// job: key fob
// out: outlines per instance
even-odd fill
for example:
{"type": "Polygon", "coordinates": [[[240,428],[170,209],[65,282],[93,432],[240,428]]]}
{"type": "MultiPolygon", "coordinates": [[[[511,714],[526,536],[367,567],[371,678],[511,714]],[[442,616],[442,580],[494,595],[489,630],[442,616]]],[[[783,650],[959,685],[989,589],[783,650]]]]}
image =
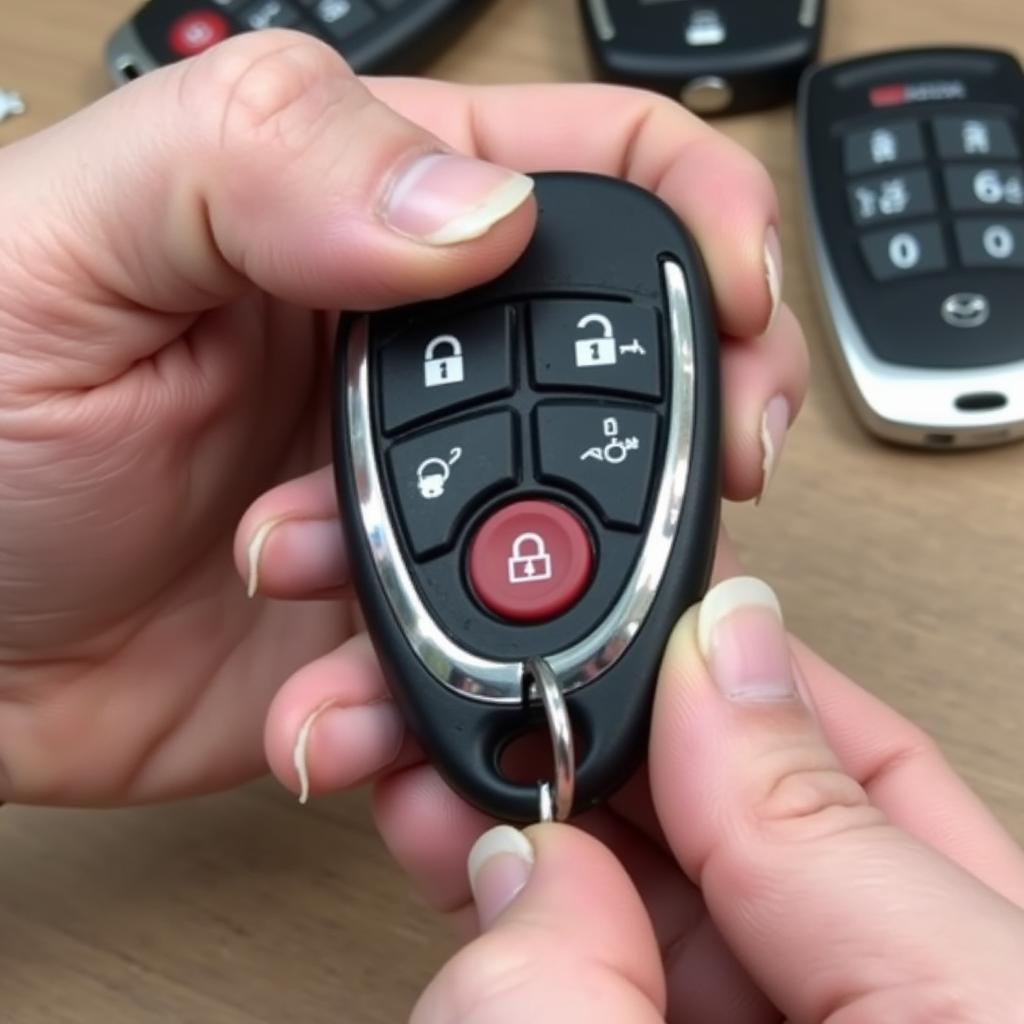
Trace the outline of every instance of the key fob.
{"type": "Polygon", "coordinates": [[[975,49],[921,49],[878,54],[815,69],[803,81],[799,106],[808,230],[824,309],[845,383],[866,426],[882,437],[907,444],[943,448],[1000,443],[1024,434],[1024,343],[1020,296],[1024,286],[1024,72],[1010,53],[975,49]]]}
{"type": "Polygon", "coordinates": [[[703,596],[715,549],[719,503],[719,380],[717,334],[700,254],[674,214],[650,193],[612,178],[572,173],[537,174],[538,227],[522,258],[496,281],[454,297],[365,316],[345,314],[338,331],[334,432],[337,487],[356,586],[377,654],[409,725],[453,788],[490,815],[515,822],[538,819],[538,786],[511,781],[503,772],[502,755],[518,736],[546,729],[545,708],[527,662],[541,656],[549,667],[581,746],[573,806],[578,812],[606,798],[626,781],[644,757],[654,682],[666,640],[682,611],[703,596]]]}
{"type": "Polygon", "coordinates": [[[276,27],[307,31],[339,50],[356,73],[409,73],[429,63],[480,8],[484,0],[150,0],[107,41],[106,64],[115,84],[121,84],[155,68],[197,54],[234,33],[276,27]]]}
{"type": "Polygon", "coordinates": [[[707,116],[756,110],[789,102],[794,97],[801,73],[816,58],[821,40],[826,0],[671,0],[580,0],[586,35],[589,42],[595,74],[603,79],[651,89],[676,97],[697,114],[707,116]]]}

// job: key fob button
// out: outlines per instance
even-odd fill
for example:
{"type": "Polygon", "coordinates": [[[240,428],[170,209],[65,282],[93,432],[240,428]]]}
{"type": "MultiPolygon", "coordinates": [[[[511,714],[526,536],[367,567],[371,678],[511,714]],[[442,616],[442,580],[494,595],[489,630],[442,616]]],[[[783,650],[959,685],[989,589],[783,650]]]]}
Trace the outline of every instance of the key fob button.
{"type": "Polygon", "coordinates": [[[1021,155],[1008,122],[1004,118],[964,117],[941,117],[934,120],[933,127],[940,156],[945,159],[981,158],[1012,159],[1021,155]]]}
{"type": "Polygon", "coordinates": [[[530,308],[531,346],[533,374],[538,388],[567,388],[619,392],[655,399],[661,396],[661,350],[657,312],[653,308],[632,303],[592,301],[552,301],[534,302],[530,308]]]}
{"type": "Polygon", "coordinates": [[[512,347],[509,308],[500,304],[431,325],[417,326],[383,348],[380,373],[384,429],[391,432],[422,419],[511,392],[513,383],[512,347]]]}
{"type": "Polygon", "coordinates": [[[875,279],[882,282],[904,277],[944,270],[948,264],[945,246],[938,224],[931,223],[911,226],[901,229],[869,232],[861,240],[862,252],[875,279]]]}
{"type": "Polygon", "coordinates": [[[365,0],[303,0],[304,6],[309,8],[314,19],[336,40],[342,40],[372,24],[377,15],[365,0]]]}
{"type": "Polygon", "coordinates": [[[391,447],[388,458],[391,478],[410,546],[416,558],[424,558],[450,548],[466,514],[489,495],[513,485],[518,478],[516,429],[511,412],[500,412],[463,420],[445,427],[420,433],[391,447]]]}
{"type": "Polygon", "coordinates": [[[609,404],[543,403],[535,411],[537,453],[541,479],[566,485],[583,495],[596,508],[608,526],[636,529],[643,524],[655,460],[655,451],[658,440],[658,415],[642,407],[609,404]]]}
{"type": "Polygon", "coordinates": [[[284,28],[297,26],[301,19],[299,12],[286,0],[262,0],[243,10],[239,17],[246,28],[256,30],[278,27],[284,28]]]}
{"type": "Polygon", "coordinates": [[[171,25],[168,37],[168,44],[172,52],[180,57],[189,57],[197,54],[228,37],[231,33],[231,28],[227,20],[215,11],[207,10],[196,10],[182,16],[171,25]]]}
{"type": "Polygon", "coordinates": [[[960,258],[965,266],[973,268],[992,268],[1001,267],[1024,268],[1024,218],[1006,218],[1000,221],[975,219],[959,220],[954,224],[960,258]]]}
{"type": "Polygon", "coordinates": [[[853,176],[873,171],[883,171],[890,167],[922,162],[925,156],[922,132],[919,124],[915,120],[891,123],[851,133],[844,139],[844,166],[847,174],[853,176]]]}
{"type": "Polygon", "coordinates": [[[589,535],[577,517],[563,506],[549,501],[526,500],[505,507],[487,519],[471,541],[468,562],[469,576],[473,592],[490,611],[502,618],[521,623],[543,622],[557,617],[571,608],[589,584],[593,566],[593,551],[589,535]]]}
{"type": "Polygon", "coordinates": [[[928,173],[921,170],[906,173],[880,176],[864,179],[848,186],[848,196],[851,212],[856,225],[866,225],[893,219],[914,217],[933,213],[936,209],[935,196],[928,173]]]}
{"type": "Polygon", "coordinates": [[[1024,209],[1024,170],[1020,165],[1003,164],[983,166],[956,166],[945,169],[946,186],[949,202],[954,211],[973,211],[1003,209],[1019,210],[1024,209]]]}

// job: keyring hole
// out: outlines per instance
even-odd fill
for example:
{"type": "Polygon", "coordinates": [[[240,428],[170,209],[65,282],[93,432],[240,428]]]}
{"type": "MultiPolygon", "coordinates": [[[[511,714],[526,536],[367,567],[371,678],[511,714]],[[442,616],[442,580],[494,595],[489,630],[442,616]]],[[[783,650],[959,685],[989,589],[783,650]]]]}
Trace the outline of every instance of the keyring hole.
{"type": "MultiPolygon", "coordinates": [[[[555,782],[554,758],[550,734],[542,722],[535,728],[513,737],[501,750],[498,761],[498,768],[503,778],[510,782],[520,785],[534,786],[543,781],[555,782]]],[[[573,728],[573,734],[576,764],[581,763],[585,753],[585,739],[580,730],[573,728]]]]}

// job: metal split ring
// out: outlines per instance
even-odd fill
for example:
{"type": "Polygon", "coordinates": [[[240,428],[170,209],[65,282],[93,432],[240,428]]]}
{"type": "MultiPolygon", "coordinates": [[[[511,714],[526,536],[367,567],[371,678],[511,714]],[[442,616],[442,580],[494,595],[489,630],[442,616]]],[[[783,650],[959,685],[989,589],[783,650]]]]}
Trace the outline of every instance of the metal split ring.
{"type": "Polygon", "coordinates": [[[564,821],[570,817],[574,800],[575,784],[575,760],[572,728],[566,700],[554,672],[544,658],[532,658],[525,663],[526,671],[535,683],[543,704],[552,742],[554,762],[554,789],[550,780],[539,784],[539,816],[541,822],[564,821]]]}

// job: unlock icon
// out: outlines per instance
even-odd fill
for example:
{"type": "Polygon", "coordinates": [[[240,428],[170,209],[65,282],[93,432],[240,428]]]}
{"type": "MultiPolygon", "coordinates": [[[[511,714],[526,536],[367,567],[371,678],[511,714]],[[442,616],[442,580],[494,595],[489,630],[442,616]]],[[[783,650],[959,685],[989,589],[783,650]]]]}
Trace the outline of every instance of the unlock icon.
{"type": "Polygon", "coordinates": [[[454,335],[441,335],[431,340],[426,347],[424,354],[424,383],[427,388],[462,382],[464,378],[464,367],[461,342],[454,335]]]}
{"type": "Polygon", "coordinates": [[[508,560],[508,580],[510,584],[537,582],[552,579],[552,561],[542,537],[534,532],[526,532],[517,536],[513,542],[511,555],[508,560]]]}
{"type": "Polygon", "coordinates": [[[577,324],[577,330],[592,332],[595,336],[580,339],[575,342],[575,360],[578,367],[612,365],[617,362],[617,351],[613,327],[609,318],[601,314],[594,313],[583,317],[577,324]]]}

